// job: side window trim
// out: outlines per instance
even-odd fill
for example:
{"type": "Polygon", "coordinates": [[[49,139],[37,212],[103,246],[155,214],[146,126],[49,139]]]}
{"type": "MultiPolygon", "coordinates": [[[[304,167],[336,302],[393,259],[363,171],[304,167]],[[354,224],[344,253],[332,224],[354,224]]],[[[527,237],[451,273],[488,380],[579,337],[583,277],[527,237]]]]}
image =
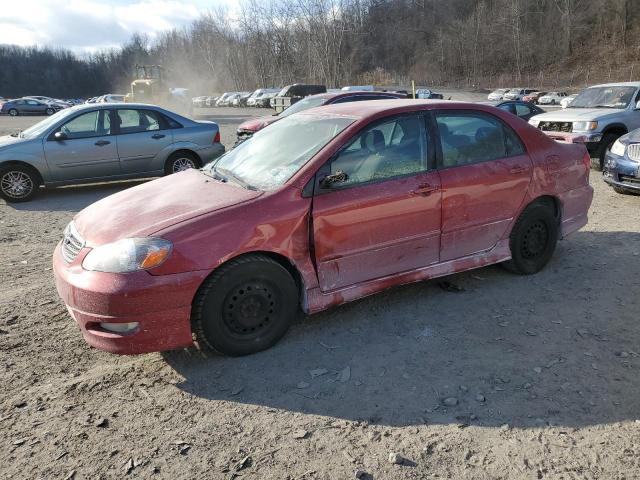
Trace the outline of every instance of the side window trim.
{"type": "MultiPolygon", "coordinates": [[[[316,172],[314,179],[313,195],[317,195],[356,188],[398,179],[432,171],[429,165],[436,164],[429,159],[436,156],[432,146],[435,142],[431,131],[428,127],[424,128],[425,138],[422,139],[426,145],[426,157],[425,162],[426,168],[420,172],[413,172],[405,174],[348,185],[336,188],[328,188],[322,187],[321,180],[331,173],[331,165],[333,161],[339,157],[341,153],[348,149],[359,136],[366,130],[382,124],[402,118],[411,117],[421,117],[424,124],[427,111],[419,111],[415,112],[408,112],[392,115],[377,119],[365,125],[350,137],[316,172]]],[[[309,191],[311,187],[305,186],[305,190],[309,191]]]]}
{"type": "Polygon", "coordinates": [[[510,125],[498,117],[490,113],[479,110],[433,110],[431,112],[434,122],[435,134],[434,138],[437,152],[436,159],[437,169],[441,170],[453,168],[458,168],[462,166],[473,165],[494,161],[502,159],[506,159],[528,154],[527,147],[510,125]],[[517,140],[521,147],[522,152],[491,159],[482,160],[465,165],[461,165],[445,166],[443,162],[443,154],[440,133],[437,123],[437,115],[448,115],[452,116],[459,115],[467,115],[484,116],[493,119],[501,125],[505,135],[505,152],[507,149],[506,143],[508,134],[517,140]]]}
{"type": "Polygon", "coordinates": [[[111,124],[115,124],[117,128],[117,135],[124,135],[144,133],[161,131],[170,129],[167,121],[161,113],[156,111],[152,109],[144,108],[135,108],[131,107],[127,108],[124,107],[120,108],[113,109],[113,114],[112,119],[117,120],[111,124]],[[152,112],[157,119],[159,128],[158,130],[142,130],[130,132],[120,132],[120,123],[117,119],[119,114],[117,113],[121,110],[130,110],[138,112],[138,115],[142,114],[146,114],[146,112],[152,112]]]}
{"type": "MultiPolygon", "coordinates": [[[[57,141],[54,137],[55,133],[60,131],[62,127],[80,117],[86,114],[98,112],[98,122],[100,122],[100,116],[103,115],[102,120],[104,126],[104,116],[107,109],[91,109],[93,110],[84,111],[80,112],[76,115],[71,118],[66,120],[62,123],[52,129],[46,137],[47,141],[57,141]]],[[[88,137],[74,138],[70,138],[66,141],[78,140],[108,136],[114,135],[113,128],[113,122],[111,117],[110,126],[110,134],[97,134],[93,136],[88,137]]]]}

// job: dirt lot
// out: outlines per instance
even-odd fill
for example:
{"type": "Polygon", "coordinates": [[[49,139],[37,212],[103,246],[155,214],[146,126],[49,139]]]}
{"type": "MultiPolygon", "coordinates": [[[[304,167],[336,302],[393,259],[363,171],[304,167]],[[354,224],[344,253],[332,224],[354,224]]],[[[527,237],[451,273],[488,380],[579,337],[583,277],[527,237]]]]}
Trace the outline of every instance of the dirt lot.
{"type": "MultiPolygon", "coordinates": [[[[362,469],[361,478],[586,479],[635,479],[640,475],[640,322],[640,196],[615,195],[594,173],[595,198],[588,227],[561,243],[546,270],[532,277],[513,276],[496,265],[447,278],[463,291],[446,291],[435,281],[409,285],[311,317],[302,316],[281,343],[267,351],[245,358],[221,358],[190,350],[130,357],[115,356],[88,348],[56,295],[51,272],[51,254],[67,222],[83,207],[132,183],[58,189],[41,195],[35,202],[13,206],[0,203],[0,385],[0,477],[15,479],[144,478],[349,479],[362,469]],[[406,459],[399,466],[388,461],[393,452],[406,459]]],[[[209,113],[220,120],[224,143],[230,145],[238,120],[264,110],[219,109],[209,113]]],[[[0,133],[36,120],[0,118],[0,133]]]]}

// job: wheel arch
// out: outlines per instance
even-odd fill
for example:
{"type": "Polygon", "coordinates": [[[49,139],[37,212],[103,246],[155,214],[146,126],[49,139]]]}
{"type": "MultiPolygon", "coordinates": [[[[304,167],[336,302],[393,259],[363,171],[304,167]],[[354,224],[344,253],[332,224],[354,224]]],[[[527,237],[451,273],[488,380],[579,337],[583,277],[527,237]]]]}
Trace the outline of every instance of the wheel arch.
{"type": "Polygon", "coordinates": [[[560,224],[562,216],[562,206],[560,200],[556,197],[552,195],[546,194],[537,197],[533,199],[524,207],[520,213],[520,215],[529,207],[532,205],[539,204],[546,205],[553,209],[553,212],[557,222],[560,224]]]}
{"type": "Polygon", "coordinates": [[[9,161],[4,161],[0,163],[0,170],[2,170],[9,166],[21,166],[30,170],[35,176],[38,181],[38,186],[44,185],[44,180],[42,175],[40,171],[36,167],[29,163],[24,161],[14,160],[7,160],[9,161]]]}
{"type": "MultiPolygon", "coordinates": [[[[292,277],[298,289],[299,298],[298,299],[300,306],[304,308],[304,304],[305,284],[303,276],[297,266],[286,256],[278,252],[263,250],[256,250],[254,251],[247,251],[231,257],[227,258],[213,269],[202,282],[201,286],[219,269],[230,262],[249,256],[256,255],[261,255],[274,261],[283,267],[292,277]]],[[[197,291],[193,298],[197,297],[197,291]]],[[[199,292],[201,287],[197,288],[199,292]]]]}
{"type": "Polygon", "coordinates": [[[623,124],[619,123],[615,123],[608,125],[604,128],[603,132],[603,136],[609,134],[624,135],[629,132],[628,131],[627,127],[623,124]]]}

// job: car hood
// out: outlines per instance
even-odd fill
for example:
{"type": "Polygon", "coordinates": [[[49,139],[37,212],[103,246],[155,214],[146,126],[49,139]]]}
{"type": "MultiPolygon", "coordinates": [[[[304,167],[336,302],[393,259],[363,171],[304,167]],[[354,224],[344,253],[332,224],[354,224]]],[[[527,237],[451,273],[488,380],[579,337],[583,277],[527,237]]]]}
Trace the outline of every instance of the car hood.
{"type": "Polygon", "coordinates": [[[259,196],[263,192],[244,189],[234,184],[219,182],[197,170],[188,170],[136,186],[107,197],[82,210],[75,218],[75,227],[90,247],[112,242],[125,238],[145,237],[165,228],[195,217],[251,200],[259,196]]]}
{"type": "Polygon", "coordinates": [[[238,129],[243,130],[255,132],[273,123],[279,119],[279,117],[271,115],[271,116],[260,117],[248,120],[243,123],[239,125],[238,129]]]}
{"type": "Polygon", "coordinates": [[[585,121],[595,121],[607,115],[615,114],[619,114],[625,110],[602,108],[567,108],[567,109],[544,113],[533,117],[535,120],[546,121],[558,121],[562,122],[585,121]]]}
{"type": "Polygon", "coordinates": [[[26,139],[15,137],[8,135],[4,136],[0,136],[0,148],[22,142],[24,142],[26,139]]]}

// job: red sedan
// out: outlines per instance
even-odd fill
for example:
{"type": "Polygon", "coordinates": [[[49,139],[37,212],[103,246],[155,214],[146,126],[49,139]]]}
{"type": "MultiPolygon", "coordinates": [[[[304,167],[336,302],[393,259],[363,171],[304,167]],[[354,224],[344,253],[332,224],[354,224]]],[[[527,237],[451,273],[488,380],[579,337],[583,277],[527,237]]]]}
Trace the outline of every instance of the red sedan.
{"type": "Polygon", "coordinates": [[[270,347],[284,335],[299,308],[309,314],[398,285],[442,276],[501,262],[518,274],[533,274],[546,266],[558,241],[585,225],[593,191],[588,182],[590,158],[582,145],[562,144],[505,111],[486,105],[433,101],[391,100],[346,103],[309,110],[283,119],[200,170],[188,170],[117,193],[84,209],[69,225],[52,258],[58,291],[89,344],[111,352],[131,354],[187,347],[194,342],[224,354],[245,355],[270,347]]]}

